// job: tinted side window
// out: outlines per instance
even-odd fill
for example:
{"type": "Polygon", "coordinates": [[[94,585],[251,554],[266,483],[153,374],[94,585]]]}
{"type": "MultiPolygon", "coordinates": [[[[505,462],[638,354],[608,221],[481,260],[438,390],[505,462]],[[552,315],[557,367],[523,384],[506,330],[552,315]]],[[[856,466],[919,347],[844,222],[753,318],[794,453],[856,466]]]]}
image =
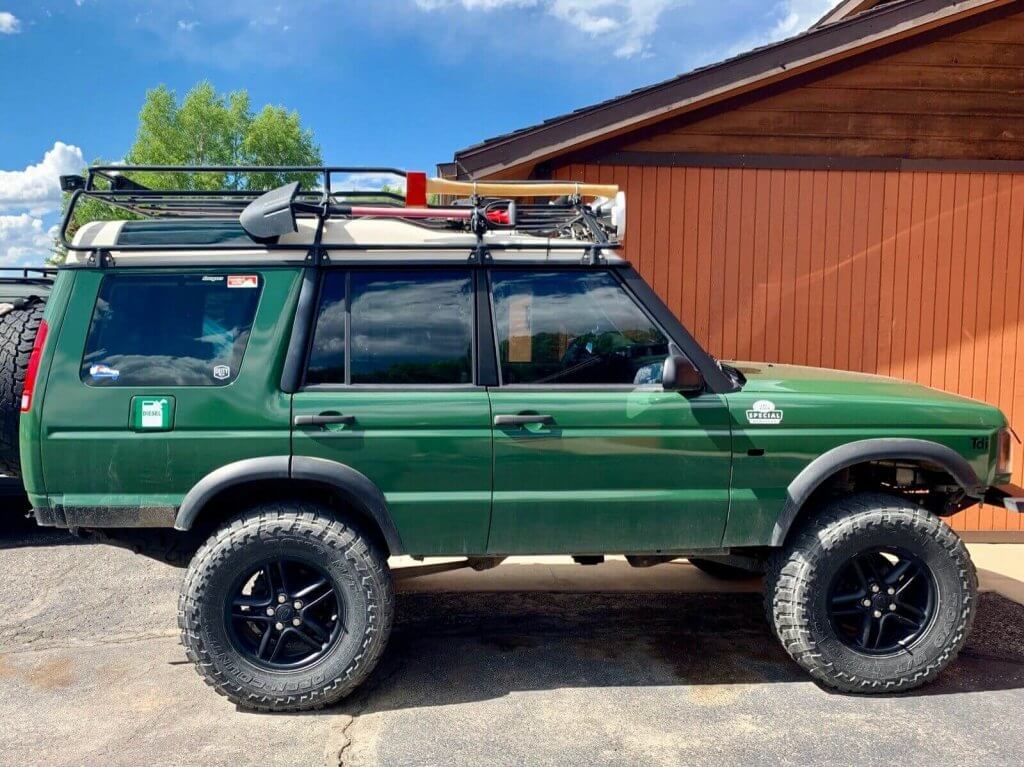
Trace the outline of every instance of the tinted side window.
{"type": "Polygon", "coordinates": [[[502,384],[640,384],[661,382],[661,366],[668,353],[668,340],[610,273],[589,271],[533,272],[513,270],[494,270],[491,277],[502,384]]]}
{"type": "Polygon", "coordinates": [[[261,290],[261,279],[255,275],[108,275],[101,282],[80,370],[82,381],[91,386],[226,386],[236,378],[249,337],[261,290]]]}
{"type": "Polygon", "coordinates": [[[472,279],[468,270],[435,270],[355,271],[348,274],[348,294],[346,302],[346,274],[331,272],[325,278],[307,374],[307,383],[397,384],[460,384],[472,382],[473,298],[472,279]],[[346,309],[348,313],[348,339],[346,344],[346,309]],[[345,380],[346,354],[348,358],[348,376],[345,380]]]}

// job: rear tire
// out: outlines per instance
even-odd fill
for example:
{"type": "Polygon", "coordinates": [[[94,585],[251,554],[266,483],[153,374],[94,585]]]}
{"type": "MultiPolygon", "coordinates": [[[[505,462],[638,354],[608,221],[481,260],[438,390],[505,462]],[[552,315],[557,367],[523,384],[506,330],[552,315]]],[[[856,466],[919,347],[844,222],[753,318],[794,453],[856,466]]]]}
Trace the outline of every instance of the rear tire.
{"type": "Polygon", "coordinates": [[[221,527],[199,550],[187,570],[179,602],[179,628],[187,655],[205,681],[240,707],[257,710],[292,711],[319,709],[336,702],[354,690],[375,667],[387,643],[394,612],[393,584],[384,553],[352,523],[338,520],[322,507],[305,503],[274,503],[260,506],[221,527]]]}
{"type": "Polygon", "coordinates": [[[766,609],[773,629],[788,654],[818,681],[840,691],[862,693],[901,692],[932,681],[957,655],[966,642],[974,617],[977,598],[977,575],[963,542],[943,521],[901,498],[880,494],[861,494],[837,500],[806,526],[772,562],[766,582],[766,609]]]}
{"type": "Polygon", "coordinates": [[[19,447],[19,425],[22,394],[29,361],[35,338],[40,326],[45,306],[42,302],[31,301],[24,306],[10,311],[0,317],[0,474],[18,477],[21,473],[19,447]]]}

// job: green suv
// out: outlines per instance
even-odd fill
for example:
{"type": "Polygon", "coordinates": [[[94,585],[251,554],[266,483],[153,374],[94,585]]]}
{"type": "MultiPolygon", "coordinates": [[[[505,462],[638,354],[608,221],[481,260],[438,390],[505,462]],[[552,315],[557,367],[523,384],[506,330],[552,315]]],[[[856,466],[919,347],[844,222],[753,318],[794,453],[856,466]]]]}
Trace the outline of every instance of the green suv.
{"type": "MultiPolygon", "coordinates": [[[[641,567],[685,557],[715,575],[763,572],[768,622],[787,652],[820,683],[848,692],[903,691],[933,679],[962,649],[975,614],[977,581],[967,550],[942,519],[983,499],[1016,508],[1020,494],[1009,483],[1012,433],[995,407],[908,383],[875,376],[766,363],[718,362],[701,347],[616,249],[625,203],[615,189],[575,184],[457,184],[401,171],[407,193],[338,191],[338,179],[354,169],[257,169],[284,184],[266,194],[241,184],[211,191],[149,189],[142,182],[147,169],[119,166],[61,180],[73,197],[64,232],[83,199],[125,210],[124,220],[96,221],[77,228],[45,308],[21,398],[20,469],[37,519],[187,566],[178,609],[183,645],[205,680],[242,707],[278,710],[314,709],[342,698],[371,673],[387,642],[395,608],[389,556],[464,557],[481,567],[511,555],[571,555],[586,563],[614,553],[641,567]],[[469,199],[427,205],[427,196],[462,194],[469,199]]],[[[248,172],[244,169],[191,169],[183,175],[248,172]]]]}

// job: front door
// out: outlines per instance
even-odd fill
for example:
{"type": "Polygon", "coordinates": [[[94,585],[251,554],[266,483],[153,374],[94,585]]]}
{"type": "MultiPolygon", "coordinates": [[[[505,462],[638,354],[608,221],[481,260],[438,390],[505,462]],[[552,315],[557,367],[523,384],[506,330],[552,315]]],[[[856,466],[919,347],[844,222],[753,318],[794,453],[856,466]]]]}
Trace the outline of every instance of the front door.
{"type": "Polygon", "coordinates": [[[673,551],[720,546],[729,506],[730,430],[726,405],[720,395],[708,393],[688,397],[661,389],[661,366],[671,341],[611,270],[571,269],[542,271],[512,268],[491,270],[490,283],[501,386],[490,390],[494,421],[494,480],[493,513],[488,548],[489,553],[613,553],[673,551]]]}
{"type": "Polygon", "coordinates": [[[491,457],[490,411],[486,389],[475,382],[475,274],[468,268],[382,269],[329,270],[323,277],[317,318],[303,386],[293,397],[293,454],[334,460],[361,472],[383,492],[406,551],[411,554],[481,554],[485,550],[490,511],[491,457]]]}

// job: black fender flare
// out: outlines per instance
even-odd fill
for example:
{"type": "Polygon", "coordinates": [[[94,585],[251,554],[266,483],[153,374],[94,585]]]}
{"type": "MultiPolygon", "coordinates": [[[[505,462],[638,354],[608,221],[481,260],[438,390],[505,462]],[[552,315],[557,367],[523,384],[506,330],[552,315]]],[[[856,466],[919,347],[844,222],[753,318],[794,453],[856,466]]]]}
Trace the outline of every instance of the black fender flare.
{"type": "Polygon", "coordinates": [[[176,513],[174,527],[182,532],[191,529],[202,510],[212,498],[227,489],[256,481],[272,479],[307,481],[324,486],[336,492],[349,503],[355,512],[376,524],[383,536],[391,555],[404,553],[404,548],[382,491],[365,475],[345,464],[325,459],[301,456],[266,456],[238,461],[221,467],[206,475],[186,494],[176,513]]]}
{"type": "Polygon", "coordinates": [[[770,546],[782,546],[790,528],[800,510],[811,495],[828,477],[843,469],[868,461],[889,459],[924,460],[937,465],[949,472],[960,486],[970,495],[980,497],[984,488],[975,471],[963,456],[947,446],[927,440],[907,438],[876,438],[856,441],[839,446],[822,454],[809,463],[793,480],[788,487],[786,502],[774,526],[770,546]]]}

